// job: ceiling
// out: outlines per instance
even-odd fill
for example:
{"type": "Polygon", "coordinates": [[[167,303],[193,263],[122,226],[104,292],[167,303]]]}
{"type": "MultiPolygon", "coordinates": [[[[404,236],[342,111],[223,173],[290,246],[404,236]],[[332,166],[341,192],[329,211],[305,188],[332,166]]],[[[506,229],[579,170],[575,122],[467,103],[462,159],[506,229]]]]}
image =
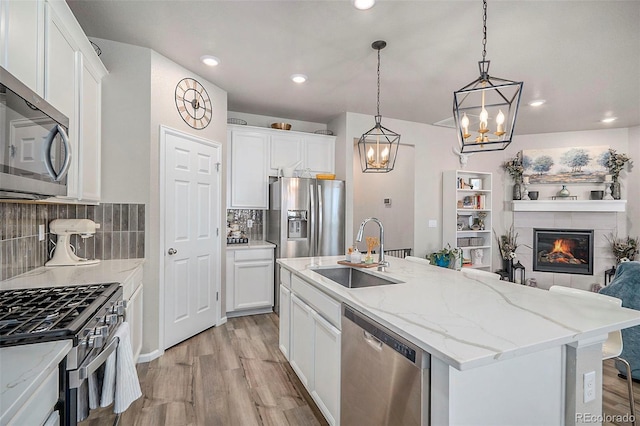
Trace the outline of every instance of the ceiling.
{"type": "MultiPolygon", "coordinates": [[[[430,124],[452,118],[453,93],[478,77],[478,61],[482,59],[482,1],[413,1],[381,0],[369,11],[356,10],[349,0],[319,1],[202,1],[66,0],[88,36],[151,48],[228,92],[228,110],[322,123],[345,111],[375,115],[377,53],[370,44],[380,38],[388,43],[381,53],[381,77],[380,114],[385,117],[430,124]],[[202,64],[198,58],[206,54],[217,56],[222,62],[213,69],[202,64]],[[295,73],[305,73],[310,79],[299,86],[288,78],[295,73]]],[[[515,134],[526,134],[639,126],[640,118],[640,0],[616,1],[555,1],[489,0],[487,58],[491,61],[490,76],[525,82],[515,134]],[[547,103],[537,109],[527,105],[530,100],[542,98],[547,103]],[[600,122],[606,115],[619,118],[609,125],[600,122]]]]}

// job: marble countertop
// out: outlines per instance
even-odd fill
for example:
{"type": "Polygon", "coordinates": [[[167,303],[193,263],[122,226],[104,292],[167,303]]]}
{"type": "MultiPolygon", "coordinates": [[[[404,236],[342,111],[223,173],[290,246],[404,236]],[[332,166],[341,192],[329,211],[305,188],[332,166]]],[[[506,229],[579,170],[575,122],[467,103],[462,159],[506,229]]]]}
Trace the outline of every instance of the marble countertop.
{"type": "Polygon", "coordinates": [[[403,283],[368,288],[348,289],[314,272],[315,267],[334,267],[343,256],[278,259],[277,263],[294,272],[332,297],[351,306],[414,343],[424,350],[459,370],[466,370],[581,340],[603,337],[609,332],[640,324],[640,311],[601,305],[589,300],[584,301],[565,295],[503,281],[470,278],[457,271],[390,257],[387,272],[378,272],[376,268],[366,269],[368,273],[395,278],[403,283]]]}
{"type": "Polygon", "coordinates": [[[266,241],[260,240],[251,240],[246,244],[227,244],[226,249],[227,251],[232,250],[245,250],[249,249],[268,248],[275,248],[276,245],[266,241]]]}
{"type": "Polygon", "coordinates": [[[0,360],[2,372],[0,379],[1,390],[0,399],[0,424],[7,424],[27,401],[33,393],[49,375],[53,371],[58,369],[58,365],[71,349],[72,345],[71,340],[49,342],[0,348],[0,360]]]}
{"type": "Polygon", "coordinates": [[[91,265],[73,266],[41,267],[9,279],[4,281],[0,281],[0,290],[4,290],[24,288],[55,287],[70,285],[77,285],[116,282],[122,283],[133,274],[138,267],[144,263],[144,259],[120,259],[118,260],[104,260],[97,264],[91,265]]]}

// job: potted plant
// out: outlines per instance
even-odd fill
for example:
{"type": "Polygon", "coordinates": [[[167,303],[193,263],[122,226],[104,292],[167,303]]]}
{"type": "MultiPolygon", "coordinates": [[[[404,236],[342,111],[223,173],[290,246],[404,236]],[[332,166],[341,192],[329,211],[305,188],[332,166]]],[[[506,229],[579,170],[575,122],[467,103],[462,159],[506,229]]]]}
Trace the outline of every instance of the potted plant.
{"type": "Polygon", "coordinates": [[[610,244],[611,250],[616,259],[616,265],[625,259],[632,261],[635,259],[636,254],[638,254],[640,245],[639,243],[640,237],[633,238],[628,236],[625,238],[619,238],[612,234],[611,237],[607,238],[610,244]]]}
{"type": "Polygon", "coordinates": [[[430,263],[437,266],[448,268],[455,268],[456,259],[461,258],[461,249],[457,248],[451,248],[450,244],[447,244],[444,248],[436,252],[431,253],[429,256],[430,263]]]}

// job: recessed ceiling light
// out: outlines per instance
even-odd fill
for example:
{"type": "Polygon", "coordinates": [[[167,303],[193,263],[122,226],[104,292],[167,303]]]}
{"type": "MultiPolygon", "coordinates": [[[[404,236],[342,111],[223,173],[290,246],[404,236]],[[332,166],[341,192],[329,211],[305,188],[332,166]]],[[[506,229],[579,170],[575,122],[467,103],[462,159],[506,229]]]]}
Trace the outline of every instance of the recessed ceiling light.
{"type": "Polygon", "coordinates": [[[205,55],[200,58],[203,63],[209,66],[215,66],[219,65],[220,61],[218,58],[210,55],[205,55]]]}
{"type": "Polygon", "coordinates": [[[360,10],[366,10],[372,8],[375,4],[375,0],[354,0],[353,3],[354,7],[355,7],[360,10]]]}
{"type": "Polygon", "coordinates": [[[602,123],[611,123],[616,120],[617,120],[617,117],[608,117],[601,120],[602,123]]]}
{"type": "Polygon", "coordinates": [[[294,74],[290,77],[293,82],[300,84],[306,82],[308,78],[307,77],[306,75],[302,74],[294,74]]]}
{"type": "Polygon", "coordinates": [[[529,105],[533,107],[537,107],[543,105],[546,101],[541,99],[539,100],[534,100],[529,102],[529,105]]]}

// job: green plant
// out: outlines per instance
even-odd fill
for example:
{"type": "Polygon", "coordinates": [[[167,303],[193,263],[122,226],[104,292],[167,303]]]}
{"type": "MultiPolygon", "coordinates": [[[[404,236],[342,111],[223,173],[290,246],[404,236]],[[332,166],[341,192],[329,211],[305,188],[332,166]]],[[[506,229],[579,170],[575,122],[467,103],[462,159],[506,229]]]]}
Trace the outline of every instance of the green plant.
{"type": "Polygon", "coordinates": [[[438,251],[431,253],[428,257],[431,264],[444,267],[449,267],[452,261],[457,258],[461,256],[461,249],[457,248],[451,248],[450,244],[447,244],[444,248],[438,251]]]}

